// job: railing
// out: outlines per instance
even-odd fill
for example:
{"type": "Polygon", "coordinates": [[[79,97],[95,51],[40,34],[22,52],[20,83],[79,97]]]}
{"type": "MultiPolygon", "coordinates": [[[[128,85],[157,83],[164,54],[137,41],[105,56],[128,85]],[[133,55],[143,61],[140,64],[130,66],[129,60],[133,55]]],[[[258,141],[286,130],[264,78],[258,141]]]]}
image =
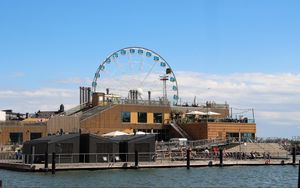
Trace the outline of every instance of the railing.
{"type": "Polygon", "coordinates": [[[112,104],[132,104],[145,105],[162,106],[169,106],[170,104],[170,102],[169,101],[159,100],[161,101],[149,100],[137,100],[125,99],[122,99],[118,100],[112,101],[112,104]]]}
{"type": "MultiPolygon", "coordinates": [[[[135,162],[135,153],[72,153],[68,154],[55,154],[55,161],[57,165],[64,164],[86,164],[94,165],[98,164],[104,166],[112,166],[115,164],[119,164],[119,166],[132,166],[135,162]]],[[[154,153],[152,152],[142,152],[138,153],[138,161],[142,163],[153,164],[161,164],[172,163],[178,161],[187,161],[187,148],[182,149],[177,151],[158,151],[154,153]]],[[[223,152],[223,157],[224,161],[243,160],[280,160],[284,159],[286,160],[291,159],[291,155],[284,155],[274,152],[264,153],[252,152],[248,153],[244,152],[227,152],[225,149],[223,152]]],[[[23,155],[19,158],[9,157],[4,158],[3,155],[0,159],[0,163],[6,163],[33,164],[45,164],[45,154],[35,154],[33,155],[23,155]]],[[[208,161],[214,161],[219,160],[220,155],[220,151],[205,151],[191,150],[190,155],[190,159],[195,162],[208,161]]],[[[51,164],[52,160],[52,154],[48,154],[48,164],[51,164]]]]}
{"type": "Polygon", "coordinates": [[[191,141],[181,142],[182,141],[158,142],[156,144],[156,151],[173,151],[180,150],[183,148],[200,149],[204,149],[207,147],[209,148],[213,146],[220,146],[228,144],[234,142],[232,141],[237,141],[234,139],[221,139],[215,138],[217,139],[207,139],[191,141]]]}
{"type": "MultiPolygon", "coordinates": [[[[114,163],[121,162],[125,163],[130,162],[134,162],[135,160],[135,153],[65,153],[63,154],[56,154],[55,156],[55,160],[57,164],[72,163],[114,163]]],[[[45,161],[45,154],[35,154],[25,155],[25,153],[22,157],[22,161],[26,164],[43,164],[45,161]]],[[[151,162],[155,161],[156,157],[156,153],[150,152],[139,152],[138,155],[139,161],[144,162],[151,162]]],[[[48,154],[48,163],[51,163],[52,159],[52,154],[48,154]]]]}
{"type": "Polygon", "coordinates": [[[84,103],[82,104],[81,104],[70,109],[64,112],[64,114],[68,116],[69,115],[71,115],[87,107],[88,105],[88,103],[84,103]]]}
{"type": "Polygon", "coordinates": [[[184,124],[193,123],[208,122],[225,123],[242,123],[251,124],[255,123],[255,120],[253,119],[242,120],[236,119],[230,119],[214,118],[199,118],[195,119],[183,118],[184,119],[176,120],[184,124]]]}

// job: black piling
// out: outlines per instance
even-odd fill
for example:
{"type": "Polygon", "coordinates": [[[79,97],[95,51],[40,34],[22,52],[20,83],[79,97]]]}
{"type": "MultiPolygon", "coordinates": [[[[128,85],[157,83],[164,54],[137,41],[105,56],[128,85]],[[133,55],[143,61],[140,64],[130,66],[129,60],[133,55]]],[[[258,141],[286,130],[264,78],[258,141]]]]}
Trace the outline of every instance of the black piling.
{"type": "Polygon", "coordinates": [[[2,188],[2,180],[0,180],[0,188],[2,188]]]}
{"type": "Polygon", "coordinates": [[[293,163],[295,166],[296,162],[296,147],[293,147],[292,156],[293,154],[293,163]]]}
{"type": "Polygon", "coordinates": [[[55,161],[56,155],[54,151],[52,154],[52,174],[55,174],[55,161]]]}
{"type": "Polygon", "coordinates": [[[138,151],[135,151],[135,167],[137,168],[139,164],[138,151]]]}
{"type": "Polygon", "coordinates": [[[223,150],[221,147],[219,150],[219,155],[220,165],[222,168],[223,164],[223,150]]]}
{"type": "Polygon", "coordinates": [[[45,158],[44,156],[45,160],[44,166],[45,170],[48,170],[48,152],[45,152],[45,158]]]}
{"type": "Polygon", "coordinates": [[[300,188],[300,159],[299,161],[299,165],[298,163],[299,167],[298,178],[298,188],[300,188]]]}
{"type": "Polygon", "coordinates": [[[189,149],[187,149],[187,155],[186,153],[187,159],[187,169],[190,169],[190,154],[191,150],[189,149]]]}

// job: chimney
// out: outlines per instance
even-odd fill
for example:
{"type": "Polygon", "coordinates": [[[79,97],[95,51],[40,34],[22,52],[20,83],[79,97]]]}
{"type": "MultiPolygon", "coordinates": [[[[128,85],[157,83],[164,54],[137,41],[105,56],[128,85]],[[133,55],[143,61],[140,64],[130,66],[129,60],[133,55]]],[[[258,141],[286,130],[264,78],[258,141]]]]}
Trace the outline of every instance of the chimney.
{"type": "Polygon", "coordinates": [[[148,99],[150,103],[151,100],[151,91],[148,91],[148,99]]]}
{"type": "Polygon", "coordinates": [[[89,105],[91,102],[91,89],[92,88],[88,87],[88,101],[87,101],[89,105]]]}

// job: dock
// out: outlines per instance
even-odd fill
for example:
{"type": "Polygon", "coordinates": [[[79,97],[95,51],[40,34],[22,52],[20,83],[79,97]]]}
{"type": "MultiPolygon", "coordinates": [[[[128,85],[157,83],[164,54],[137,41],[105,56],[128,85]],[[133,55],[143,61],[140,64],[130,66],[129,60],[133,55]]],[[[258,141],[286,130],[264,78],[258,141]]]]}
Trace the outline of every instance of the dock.
{"type": "MultiPolygon", "coordinates": [[[[98,170],[121,169],[133,169],[156,168],[170,168],[187,167],[187,161],[157,161],[155,162],[139,162],[139,166],[135,166],[135,162],[125,162],[103,163],[66,163],[56,164],[55,170],[58,171],[81,170],[98,170]]],[[[204,160],[190,161],[190,167],[218,167],[223,166],[221,167],[232,166],[255,166],[286,165],[295,165],[290,159],[286,160],[274,159],[269,162],[263,159],[259,159],[255,160],[225,160],[221,166],[219,160],[204,160]]],[[[52,167],[50,163],[47,170],[44,168],[44,164],[27,164],[11,162],[6,161],[4,162],[0,162],[0,168],[3,169],[26,172],[44,172],[51,171],[52,167]]]]}

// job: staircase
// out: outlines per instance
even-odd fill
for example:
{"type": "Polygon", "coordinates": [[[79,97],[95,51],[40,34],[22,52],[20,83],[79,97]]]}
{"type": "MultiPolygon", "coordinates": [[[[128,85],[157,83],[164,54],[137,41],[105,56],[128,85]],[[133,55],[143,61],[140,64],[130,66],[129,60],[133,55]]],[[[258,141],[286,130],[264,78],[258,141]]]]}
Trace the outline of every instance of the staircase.
{"type": "Polygon", "coordinates": [[[96,115],[100,112],[105,110],[113,106],[97,106],[95,107],[94,107],[84,112],[83,113],[80,119],[80,120],[84,120],[94,115],[96,115]]]}
{"type": "Polygon", "coordinates": [[[181,137],[186,138],[189,140],[193,139],[178,125],[174,122],[171,122],[170,124],[173,129],[179,134],[180,134],[181,137]]]}
{"type": "Polygon", "coordinates": [[[79,112],[88,107],[88,103],[85,103],[81,104],[64,112],[64,113],[66,116],[70,116],[75,114],[79,112]]]}

